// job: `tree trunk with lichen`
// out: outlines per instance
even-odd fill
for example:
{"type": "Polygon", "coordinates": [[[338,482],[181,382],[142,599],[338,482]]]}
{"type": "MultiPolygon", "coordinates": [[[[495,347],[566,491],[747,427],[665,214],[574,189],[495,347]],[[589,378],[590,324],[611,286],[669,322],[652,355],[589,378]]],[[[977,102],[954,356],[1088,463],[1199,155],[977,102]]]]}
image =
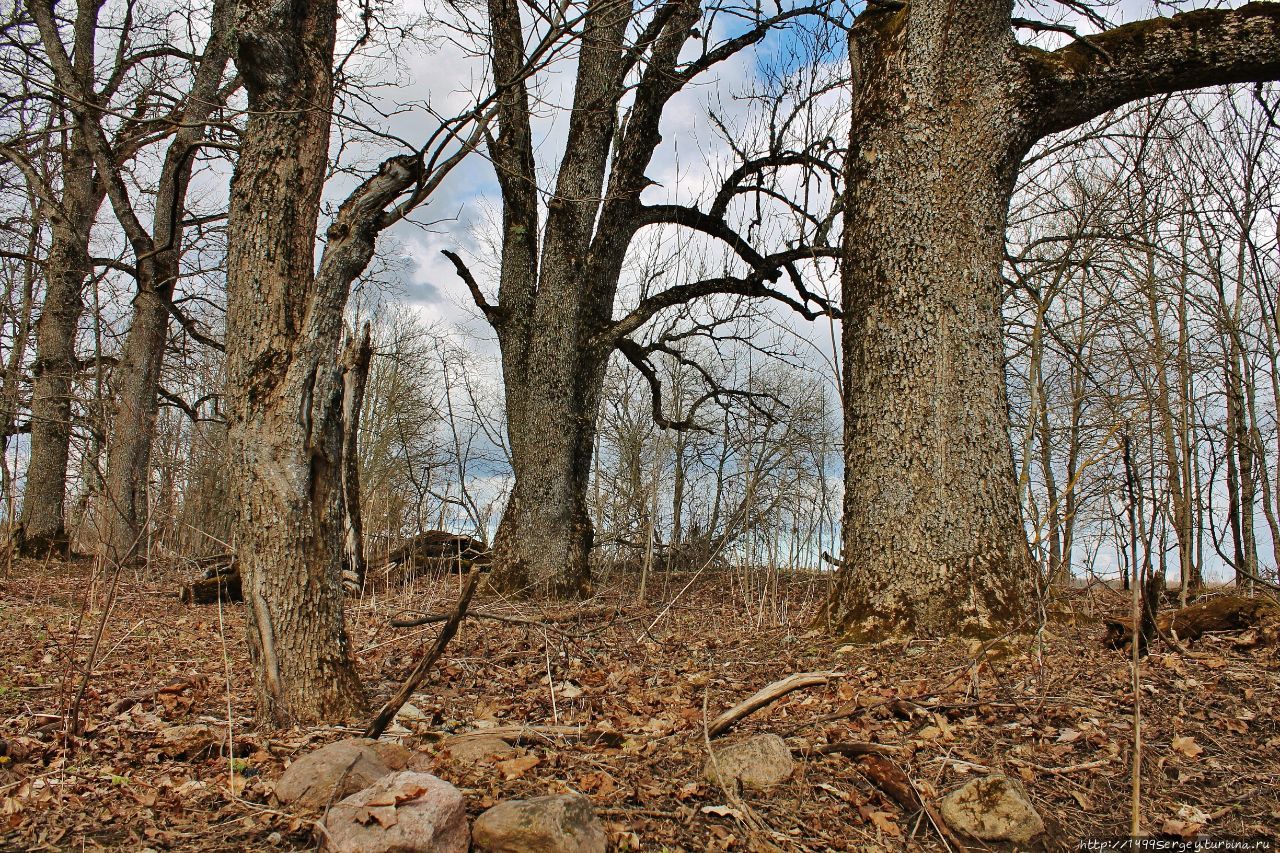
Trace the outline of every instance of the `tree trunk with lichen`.
{"type": "Polygon", "coordinates": [[[1114,107],[1145,96],[1210,84],[1280,77],[1280,6],[1255,3],[1237,10],[1198,12],[1128,25],[1050,53],[1021,45],[1013,37],[1012,3],[1001,0],[957,4],[940,0],[912,0],[907,4],[874,4],[858,18],[849,38],[854,92],[847,177],[843,273],[845,430],[844,564],[827,605],[827,624],[855,638],[873,640],[896,634],[992,636],[1024,625],[1036,584],[1015,489],[1004,382],[1001,301],[1005,221],[1021,158],[1039,137],[1080,124],[1114,107]]]}
{"type": "Polygon", "coordinates": [[[1032,566],[1021,522],[1010,449],[1002,358],[1001,285],[1005,216],[1022,145],[1002,92],[1009,72],[1008,44],[972,36],[993,26],[978,10],[955,13],[964,20],[952,24],[938,9],[937,20],[903,20],[907,11],[862,24],[854,38],[860,59],[848,175],[850,219],[846,226],[844,269],[845,451],[844,565],[832,601],[834,620],[847,632],[870,640],[897,633],[988,635],[1021,618],[1030,600],[1032,566]]]}
{"type": "MultiPolygon", "coordinates": [[[[506,377],[508,430],[513,466],[518,475],[494,540],[495,585],[509,591],[549,592],[558,597],[587,597],[591,589],[588,558],[594,535],[586,501],[606,355],[595,360],[576,347],[563,347],[562,336],[572,334],[572,319],[546,317],[530,331],[534,339],[517,377],[506,377]]],[[[546,301],[547,308],[557,305],[554,300],[546,301]]]]}

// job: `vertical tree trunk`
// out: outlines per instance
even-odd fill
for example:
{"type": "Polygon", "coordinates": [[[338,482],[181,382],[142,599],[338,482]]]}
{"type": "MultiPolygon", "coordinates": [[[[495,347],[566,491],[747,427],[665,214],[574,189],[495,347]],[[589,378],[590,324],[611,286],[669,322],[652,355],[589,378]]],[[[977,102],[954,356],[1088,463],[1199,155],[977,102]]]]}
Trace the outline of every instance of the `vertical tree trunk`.
{"type": "Polygon", "coordinates": [[[343,388],[342,407],[342,446],[341,453],[344,536],[343,543],[344,579],[347,592],[358,593],[364,588],[366,565],[363,535],[358,446],[361,412],[373,353],[370,324],[366,323],[358,337],[352,335],[344,345],[341,359],[343,388]]]}
{"type": "Polygon", "coordinates": [[[237,516],[235,539],[246,601],[248,640],[260,713],[278,724],[348,719],[362,711],[365,701],[345,632],[341,583],[341,375],[337,363],[342,309],[348,294],[327,292],[313,273],[316,220],[327,165],[337,7],[333,0],[283,6],[262,0],[247,0],[238,6],[236,63],[248,91],[250,113],[232,186],[229,222],[227,324],[227,393],[229,461],[237,516]]]}
{"type": "Polygon", "coordinates": [[[82,129],[76,126],[71,133],[70,143],[62,158],[63,191],[61,205],[65,217],[56,217],[51,224],[51,243],[46,266],[44,299],[36,326],[36,346],[31,404],[31,448],[19,524],[18,547],[26,555],[41,556],[49,552],[65,553],[68,545],[65,520],[66,485],[72,424],[72,387],[79,365],[75,350],[79,320],[84,308],[82,290],[93,269],[88,250],[90,232],[105,194],[95,177],[92,156],[82,129]]]}
{"type": "MultiPolygon", "coordinates": [[[[0,406],[3,410],[0,433],[0,487],[3,491],[4,510],[11,522],[15,517],[15,495],[13,489],[13,473],[9,465],[9,441],[19,430],[18,421],[21,405],[23,372],[33,321],[33,308],[36,283],[41,274],[35,259],[46,222],[40,209],[36,195],[29,187],[26,200],[31,213],[26,249],[27,258],[21,265],[19,308],[10,333],[12,344],[5,362],[2,388],[0,392],[0,406]]],[[[7,281],[11,288],[17,275],[7,281]]],[[[11,292],[6,295],[6,303],[13,296],[11,292]]]]}
{"type": "MultiPolygon", "coordinates": [[[[107,469],[102,509],[98,517],[103,520],[104,529],[100,531],[105,555],[113,562],[124,562],[141,556],[143,549],[142,538],[149,513],[148,498],[151,453],[158,410],[157,396],[165,347],[167,343],[169,313],[165,301],[170,297],[144,285],[135,298],[133,319],[118,363],[111,376],[115,403],[107,449],[107,469]]],[[[175,268],[170,274],[176,278],[175,268]]]]}
{"type": "MultiPolygon", "coordinates": [[[[594,536],[586,500],[591,470],[591,457],[606,359],[583,358],[575,347],[565,359],[559,353],[545,352],[535,361],[532,351],[521,379],[505,378],[511,456],[517,479],[494,540],[494,582],[503,589],[546,592],[565,597],[586,596],[590,591],[589,554],[594,536]]],[[[538,330],[537,335],[551,341],[567,331],[560,324],[538,330]]]]}
{"type": "Polygon", "coordinates": [[[933,4],[862,15],[851,39],[855,79],[843,268],[845,445],[844,563],[829,603],[831,622],[854,638],[873,639],[895,634],[991,636],[1018,624],[1030,605],[1034,571],[1021,519],[1014,476],[1002,361],[1001,270],[1008,203],[1025,143],[1007,99],[1008,80],[1016,77],[1006,8],[981,2],[970,7],[933,4]]]}

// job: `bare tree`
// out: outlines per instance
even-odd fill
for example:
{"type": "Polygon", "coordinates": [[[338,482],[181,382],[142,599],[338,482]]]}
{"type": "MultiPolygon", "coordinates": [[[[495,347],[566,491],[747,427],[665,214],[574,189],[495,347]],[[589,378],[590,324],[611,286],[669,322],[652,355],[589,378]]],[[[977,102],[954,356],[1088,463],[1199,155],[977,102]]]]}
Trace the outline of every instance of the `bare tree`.
{"type": "MultiPolygon", "coordinates": [[[[618,351],[645,376],[655,395],[659,422],[668,425],[652,358],[671,342],[642,343],[631,337],[659,313],[708,295],[728,293],[779,299],[812,318],[830,307],[806,288],[797,266],[832,252],[819,216],[785,248],[764,255],[731,226],[730,208],[783,169],[810,170],[829,178],[824,142],[780,135],[731,172],[706,209],[688,205],[643,203],[640,196],[653,182],[645,175],[660,141],[659,124],[671,98],[699,77],[781,27],[825,17],[824,5],[786,5],[770,15],[727,4],[679,0],[644,3],[586,0],[566,143],[543,211],[535,159],[530,86],[521,81],[506,87],[498,102],[497,131],[488,144],[502,193],[502,248],[496,300],[491,303],[459,256],[450,255],[496,334],[501,350],[510,446],[515,483],[495,539],[495,581],[509,590],[541,589],[568,596],[587,594],[591,586],[588,556],[594,539],[586,497],[602,386],[611,353],[618,351]],[[618,317],[614,312],[628,249],[641,229],[666,224],[722,242],[746,268],[654,290],[618,317]],[[738,20],[732,35],[716,42],[711,35],[720,16],[738,20]],[[786,275],[793,289],[787,292],[773,286],[786,275]]],[[[493,70],[498,81],[515,80],[527,62],[517,2],[490,0],[488,7],[493,70]]]]}

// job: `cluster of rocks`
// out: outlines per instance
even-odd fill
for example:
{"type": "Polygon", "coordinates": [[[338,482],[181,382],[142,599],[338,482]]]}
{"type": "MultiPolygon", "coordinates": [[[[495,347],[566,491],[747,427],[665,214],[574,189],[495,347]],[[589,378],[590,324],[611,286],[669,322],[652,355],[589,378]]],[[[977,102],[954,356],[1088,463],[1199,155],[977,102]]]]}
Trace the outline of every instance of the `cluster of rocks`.
{"type": "MultiPolygon", "coordinates": [[[[465,853],[472,849],[486,853],[555,853],[605,853],[607,836],[588,799],[576,793],[501,802],[480,815],[473,826],[469,825],[462,793],[450,783],[424,771],[424,756],[397,744],[366,739],[348,739],[331,744],[294,761],[275,784],[275,795],[284,805],[325,813],[320,825],[321,849],[335,853],[397,853],[401,851],[433,851],[437,853],[465,853]]],[[[458,752],[480,757],[510,751],[511,747],[496,738],[459,743],[458,752]]]]}
{"type": "MultiPolygon", "coordinates": [[[[295,761],[278,780],[274,793],[284,805],[323,812],[321,849],[338,853],[394,853],[417,850],[449,853],[604,853],[607,836],[588,799],[580,794],[565,794],[499,802],[469,825],[462,793],[449,783],[425,771],[425,757],[397,744],[363,739],[349,739],[330,744],[295,761]]],[[[999,774],[975,779],[941,799],[940,813],[951,829],[982,841],[1006,841],[1024,845],[1045,831],[1044,823],[1017,782],[999,774]]],[[[789,779],[796,767],[787,743],[777,735],[765,734],[717,747],[708,758],[702,773],[708,781],[723,788],[767,790],[789,779]]],[[[514,748],[497,737],[459,738],[448,747],[455,760],[474,761],[510,753],[514,748]]]]}

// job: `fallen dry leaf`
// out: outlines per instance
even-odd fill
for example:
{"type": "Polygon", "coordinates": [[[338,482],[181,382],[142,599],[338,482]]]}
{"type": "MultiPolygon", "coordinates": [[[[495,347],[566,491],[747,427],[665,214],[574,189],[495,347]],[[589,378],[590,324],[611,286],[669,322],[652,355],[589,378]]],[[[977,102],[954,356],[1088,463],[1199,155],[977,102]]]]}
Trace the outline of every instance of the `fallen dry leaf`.
{"type": "Polygon", "coordinates": [[[1204,748],[1199,745],[1192,736],[1176,736],[1172,738],[1171,745],[1173,750],[1188,758],[1194,759],[1204,752],[1204,748]]]}
{"type": "Polygon", "coordinates": [[[498,762],[497,767],[502,774],[504,779],[508,781],[518,778],[526,772],[541,763],[541,758],[535,754],[498,762]]]}

